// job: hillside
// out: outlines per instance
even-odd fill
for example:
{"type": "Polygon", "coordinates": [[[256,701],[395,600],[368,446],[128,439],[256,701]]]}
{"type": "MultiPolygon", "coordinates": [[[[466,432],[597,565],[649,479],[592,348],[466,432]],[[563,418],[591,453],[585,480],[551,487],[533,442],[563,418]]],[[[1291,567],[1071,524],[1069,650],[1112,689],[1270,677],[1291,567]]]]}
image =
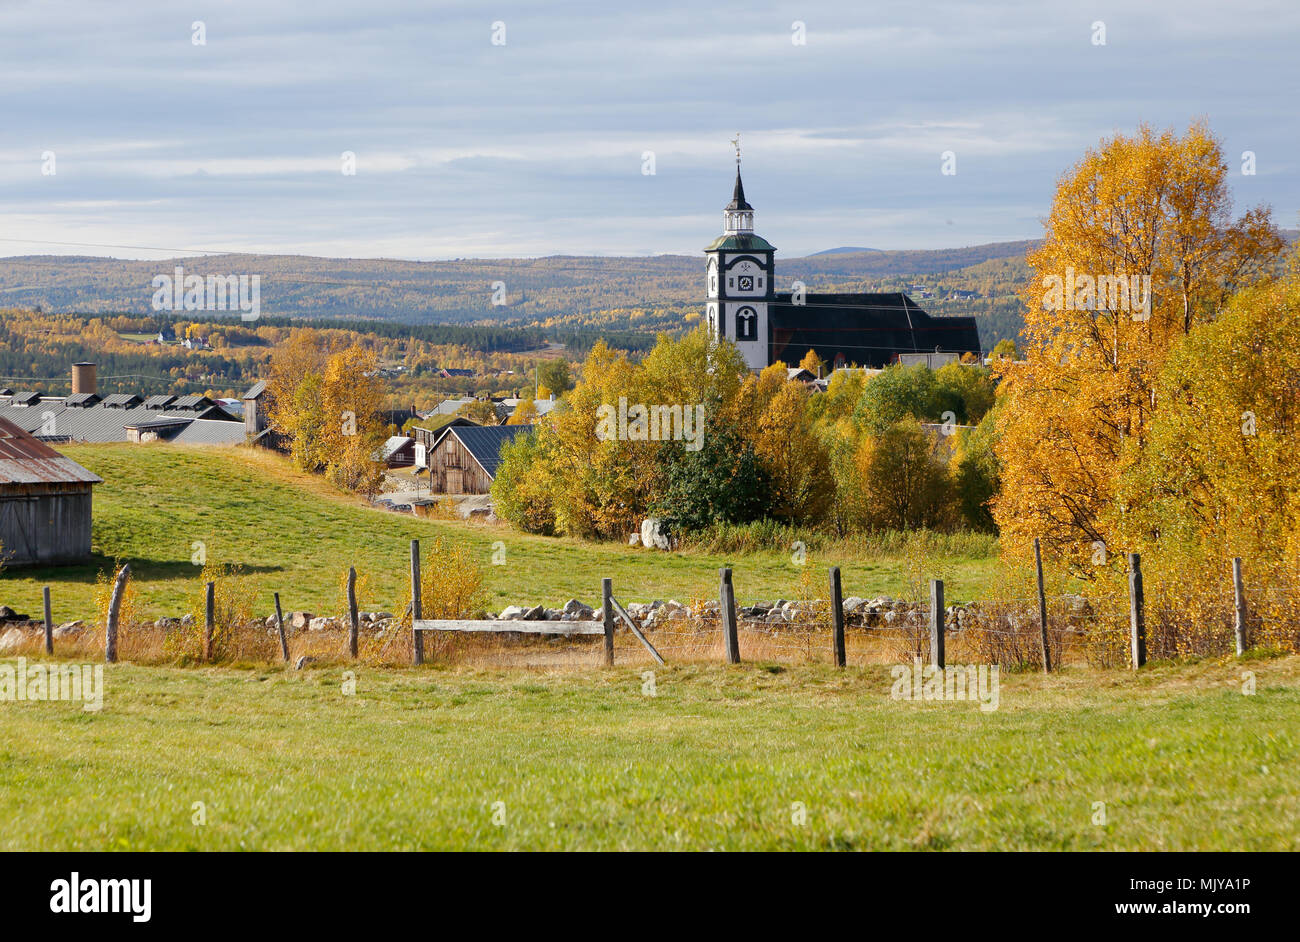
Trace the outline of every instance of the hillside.
{"type": "MultiPolygon", "coordinates": [[[[0,298],[7,305],[70,313],[151,313],[152,279],[181,265],[187,274],[260,274],[262,313],[297,318],[376,318],[407,323],[487,323],[525,326],[567,322],[576,315],[584,325],[618,329],[658,329],[666,323],[679,328],[688,312],[698,311],[703,275],[701,256],[613,257],[554,257],[531,259],[471,259],[432,262],[247,255],[216,255],[160,261],[136,261],[78,256],[31,256],[0,259],[0,298]],[[625,309],[660,312],[665,316],[637,322],[635,318],[591,316],[625,309]],[[504,304],[493,304],[493,283],[505,282],[504,304]]],[[[944,274],[994,259],[1021,258],[1029,242],[1013,242],[931,251],[850,251],[778,260],[778,290],[788,290],[791,280],[803,280],[810,290],[831,290],[860,282],[944,274]]]]}
{"type": "MultiPolygon", "coordinates": [[[[132,564],[140,614],[151,618],[183,614],[202,591],[198,568],[191,563],[195,542],[204,543],[208,560],[242,566],[257,597],[255,611],[264,615],[272,610],[271,592],[280,591],[286,609],[336,613],[342,609],[340,585],[348,566],[355,564],[369,590],[361,599],[362,608],[393,611],[407,603],[409,540],[419,538],[427,548],[435,538],[472,546],[482,557],[491,609],[523,601],[558,605],[573,597],[597,601],[602,577],[612,577],[620,598],[630,601],[714,596],[718,567],[737,562],[737,592],[745,598],[790,596],[803,570],[791,565],[788,553],[757,553],[738,560],[700,553],[665,554],[623,546],[517,534],[507,528],[421,519],[371,509],[361,500],[340,495],[320,479],[295,472],[285,459],[262,451],[159,445],[62,445],[61,451],[105,479],[94,494],[93,559],[88,565],[0,571],[0,602],[24,613],[40,612],[42,585],[52,586],[55,619],[93,618],[95,579],[118,558],[132,564]],[[490,566],[496,540],[506,544],[506,565],[490,566]]],[[[862,552],[857,558],[828,560],[843,566],[846,593],[899,593],[905,580],[899,559],[862,552]]],[[[992,577],[993,558],[955,559],[951,598],[976,595],[992,577]]]]}

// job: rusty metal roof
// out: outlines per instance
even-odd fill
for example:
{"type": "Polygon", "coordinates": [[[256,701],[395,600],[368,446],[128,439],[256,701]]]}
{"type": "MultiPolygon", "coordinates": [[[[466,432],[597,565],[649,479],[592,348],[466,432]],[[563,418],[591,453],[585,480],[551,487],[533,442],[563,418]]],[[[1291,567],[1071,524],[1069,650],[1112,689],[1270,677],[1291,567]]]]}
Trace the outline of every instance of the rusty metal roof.
{"type": "Polygon", "coordinates": [[[8,484],[69,483],[102,483],[102,479],[70,459],[65,457],[18,426],[4,418],[0,418],[0,486],[8,484]]]}

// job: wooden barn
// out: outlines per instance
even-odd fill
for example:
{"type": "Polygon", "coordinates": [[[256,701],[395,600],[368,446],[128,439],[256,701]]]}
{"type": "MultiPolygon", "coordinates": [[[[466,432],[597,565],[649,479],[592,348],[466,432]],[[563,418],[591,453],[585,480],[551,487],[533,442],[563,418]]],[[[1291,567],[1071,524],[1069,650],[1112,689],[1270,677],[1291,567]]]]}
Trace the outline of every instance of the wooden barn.
{"type": "Polygon", "coordinates": [[[6,565],[50,564],[83,560],[91,554],[92,488],[102,480],[7,419],[0,418],[0,551],[6,565]]]}
{"type": "Polygon", "coordinates": [[[430,487],[434,493],[471,495],[488,493],[500,461],[500,448],[519,434],[530,432],[529,426],[466,426],[452,425],[443,430],[428,455],[430,487]]]}

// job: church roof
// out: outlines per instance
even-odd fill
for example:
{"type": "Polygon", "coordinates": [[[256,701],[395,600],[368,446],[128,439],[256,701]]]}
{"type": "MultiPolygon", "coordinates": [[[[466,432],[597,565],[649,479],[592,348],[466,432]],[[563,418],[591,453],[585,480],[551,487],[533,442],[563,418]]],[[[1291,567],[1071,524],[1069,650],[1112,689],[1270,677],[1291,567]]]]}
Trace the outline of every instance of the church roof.
{"type": "Polygon", "coordinates": [[[739,166],[737,166],[737,171],[732,200],[725,208],[725,210],[732,211],[753,211],[753,207],[746,201],[739,166]]]}
{"type": "Polygon", "coordinates": [[[751,233],[733,233],[720,236],[705,248],[706,252],[720,250],[756,251],[776,251],[776,247],[763,238],[751,233]]]}
{"type": "Polygon", "coordinates": [[[931,315],[902,293],[806,294],[803,304],[794,304],[790,293],[778,293],[769,308],[771,361],[780,360],[788,364],[799,363],[811,348],[828,364],[842,358],[842,362],[882,368],[895,360],[900,353],[950,352],[958,354],[981,351],[977,322],[974,317],[943,317],[931,315]]]}

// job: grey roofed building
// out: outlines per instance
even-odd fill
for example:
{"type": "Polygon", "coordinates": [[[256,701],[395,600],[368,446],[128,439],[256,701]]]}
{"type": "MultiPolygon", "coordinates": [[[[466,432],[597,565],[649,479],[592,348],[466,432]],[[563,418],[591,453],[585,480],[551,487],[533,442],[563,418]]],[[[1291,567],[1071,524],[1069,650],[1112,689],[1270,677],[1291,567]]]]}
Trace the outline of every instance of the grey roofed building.
{"type": "Polygon", "coordinates": [[[506,443],[513,440],[518,434],[531,432],[531,427],[524,425],[516,426],[457,426],[448,428],[447,433],[458,438],[472,456],[489,476],[494,478],[500,462],[500,449],[506,443]]]}
{"type": "Polygon", "coordinates": [[[455,399],[448,399],[441,402],[429,415],[451,415],[455,414],[462,408],[476,401],[473,397],[463,397],[455,399]]]}
{"type": "Polygon", "coordinates": [[[144,399],[143,408],[156,410],[163,409],[175,403],[177,397],[169,395],[152,395],[144,399]]]}
{"type": "Polygon", "coordinates": [[[70,408],[77,408],[88,407],[96,404],[101,401],[101,397],[94,393],[76,393],[67,397],[64,401],[64,405],[70,408]]]}
{"type": "Polygon", "coordinates": [[[266,390],[267,386],[267,382],[263,380],[256,383],[245,392],[242,397],[243,400],[256,399],[260,397],[266,390]]]}
{"type": "Polygon", "coordinates": [[[192,431],[187,428],[169,440],[207,444],[237,444],[245,441],[244,424],[215,405],[200,411],[175,411],[171,409],[149,409],[141,405],[114,407],[105,402],[79,407],[68,407],[63,400],[50,400],[23,407],[0,402],[0,415],[39,439],[99,443],[125,442],[131,439],[127,426],[139,428],[164,419],[169,426],[181,423],[199,425],[192,431]]]}
{"type": "Polygon", "coordinates": [[[104,398],[100,404],[105,408],[109,408],[128,409],[140,405],[143,401],[140,396],[133,394],[113,394],[104,398]]]}
{"type": "Polygon", "coordinates": [[[221,420],[205,419],[201,417],[193,419],[172,441],[182,444],[211,445],[230,445],[243,443],[246,438],[244,423],[221,420]]]}
{"type": "Polygon", "coordinates": [[[40,401],[40,393],[29,391],[23,391],[12,394],[10,406],[29,406],[40,401]]]}
{"type": "Polygon", "coordinates": [[[204,409],[214,404],[213,401],[202,395],[189,395],[177,399],[171,404],[171,408],[179,410],[195,410],[204,409]]]}

